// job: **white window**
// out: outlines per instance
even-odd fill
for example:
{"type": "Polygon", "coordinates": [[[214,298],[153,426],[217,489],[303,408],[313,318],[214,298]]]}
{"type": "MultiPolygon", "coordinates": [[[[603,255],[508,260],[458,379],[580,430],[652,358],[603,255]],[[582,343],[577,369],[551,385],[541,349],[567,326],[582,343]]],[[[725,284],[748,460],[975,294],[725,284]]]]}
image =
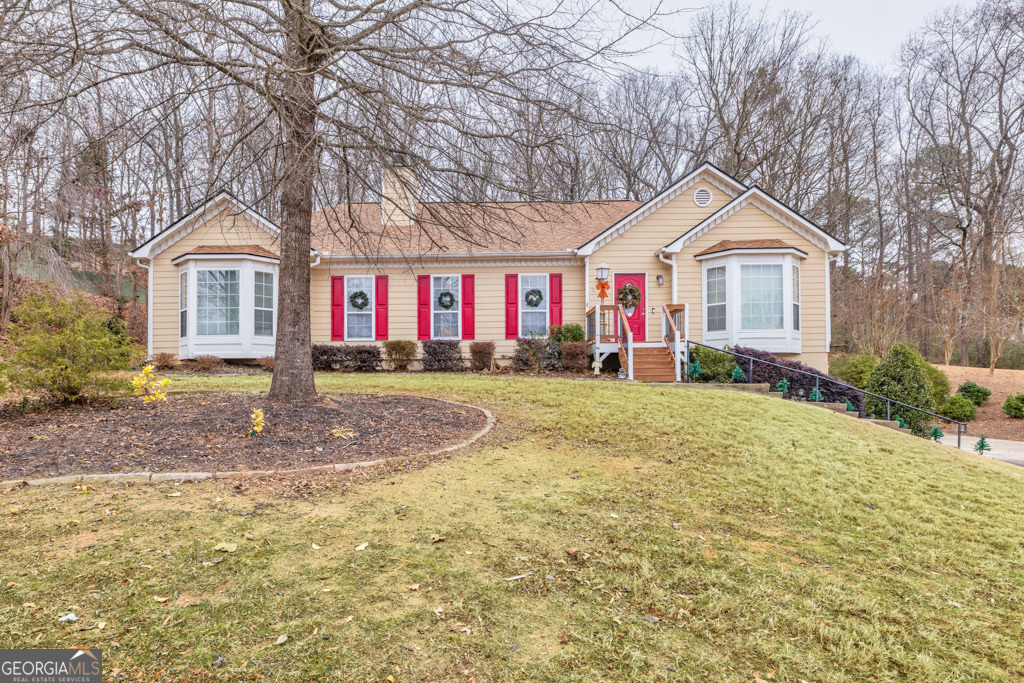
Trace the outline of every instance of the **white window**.
{"type": "Polygon", "coordinates": [[[345,285],[345,340],[374,340],[374,276],[346,276],[345,285]]]}
{"type": "Polygon", "coordinates": [[[549,299],[549,276],[545,274],[521,274],[519,278],[520,337],[546,337],[548,333],[550,304],[549,299]]]}
{"type": "Polygon", "coordinates": [[[196,334],[202,336],[231,336],[239,334],[240,279],[238,270],[197,270],[196,294],[196,334]]]}
{"type": "Polygon", "coordinates": [[[740,294],[741,330],[784,330],[783,268],[781,264],[742,264],[740,274],[740,294]]]}
{"type": "Polygon", "coordinates": [[[716,332],[727,331],[727,297],[726,266],[718,266],[706,269],[706,306],[707,328],[708,332],[716,332]]]}
{"type": "Polygon", "coordinates": [[[273,336],[274,332],[274,273],[257,270],[254,275],[254,335],[259,336],[273,336]]]}
{"type": "Polygon", "coordinates": [[[792,267],[792,290],[793,312],[793,330],[800,331],[800,268],[794,264],[792,267]]]}
{"type": "Polygon", "coordinates": [[[432,285],[431,297],[432,325],[432,339],[461,339],[461,303],[460,292],[461,276],[456,275],[448,276],[433,276],[431,281],[432,285]]]}
{"type": "Polygon", "coordinates": [[[187,324],[188,318],[188,272],[182,272],[179,276],[179,336],[183,338],[187,337],[188,333],[188,328],[187,324]]]}

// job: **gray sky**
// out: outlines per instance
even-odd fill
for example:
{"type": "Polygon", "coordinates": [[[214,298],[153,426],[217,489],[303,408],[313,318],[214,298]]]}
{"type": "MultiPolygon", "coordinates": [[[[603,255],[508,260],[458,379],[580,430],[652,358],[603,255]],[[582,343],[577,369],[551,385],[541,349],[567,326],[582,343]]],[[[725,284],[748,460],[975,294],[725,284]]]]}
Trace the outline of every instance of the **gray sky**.
{"type": "MultiPolygon", "coordinates": [[[[812,20],[817,22],[816,35],[828,39],[837,52],[853,54],[873,65],[891,63],[900,44],[911,32],[923,24],[926,17],[945,6],[955,4],[954,0],[748,0],[754,10],[767,5],[771,13],[789,9],[812,15],[812,20]]],[[[671,62],[671,49],[668,45],[653,48],[648,55],[636,59],[639,65],[666,68],[671,62]]],[[[663,9],[670,11],[703,7],[702,3],[691,0],[663,0],[663,9]]],[[[627,0],[625,4],[634,6],[638,12],[651,6],[650,0],[627,0]]],[[[682,27],[688,20],[688,14],[684,12],[675,19],[682,27]]],[[[647,40],[656,39],[651,35],[647,40]]]]}

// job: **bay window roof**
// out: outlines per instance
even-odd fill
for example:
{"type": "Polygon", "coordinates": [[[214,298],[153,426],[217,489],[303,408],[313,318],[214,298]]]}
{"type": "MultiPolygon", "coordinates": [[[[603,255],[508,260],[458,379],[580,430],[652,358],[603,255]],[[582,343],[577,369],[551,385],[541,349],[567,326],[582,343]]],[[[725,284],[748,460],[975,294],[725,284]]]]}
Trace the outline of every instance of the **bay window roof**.
{"type": "Polygon", "coordinates": [[[808,257],[807,253],[779,239],[762,239],[758,240],[723,240],[703,250],[695,255],[697,259],[708,256],[723,254],[729,252],[770,251],[774,253],[781,253],[788,251],[804,258],[808,257]]]}
{"type": "Polygon", "coordinates": [[[274,260],[278,260],[279,256],[268,249],[258,245],[199,245],[180,255],[172,259],[172,263],[177,263],[191,256],[202,255],[207,256],[211,255],[232,256],[250,256],[274,260]]]}

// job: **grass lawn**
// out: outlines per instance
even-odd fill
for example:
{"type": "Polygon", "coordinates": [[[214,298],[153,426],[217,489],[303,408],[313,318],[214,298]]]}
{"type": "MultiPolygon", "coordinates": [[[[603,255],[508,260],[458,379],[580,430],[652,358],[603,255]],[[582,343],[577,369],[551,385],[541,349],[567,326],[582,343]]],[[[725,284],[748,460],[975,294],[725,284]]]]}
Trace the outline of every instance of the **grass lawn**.
{"type": "MultiPolygon", "coordinates": [[[[102,646],[106,672],[132,680],[550,680],[828,681],[833,680],[1016,680],[1024,676],[1024,479],[1022,470],[807,406],[756,395],[591,381],[413,375],[320,376],[323,391],[412,392],[474,403],[495,411],[501,423],[485,440],[443,461],[350,474],[309,476],[298,486],[278,479],[175,485],[101,485],[85,491],[64,487],[19,489],[0,496],[0,613],[4,647],[102,646]],[[74,611],[78,622],[56,621],[74,611]]],[[[267,377],[175,380],[175,388],[265,390],[267,377]]]]}

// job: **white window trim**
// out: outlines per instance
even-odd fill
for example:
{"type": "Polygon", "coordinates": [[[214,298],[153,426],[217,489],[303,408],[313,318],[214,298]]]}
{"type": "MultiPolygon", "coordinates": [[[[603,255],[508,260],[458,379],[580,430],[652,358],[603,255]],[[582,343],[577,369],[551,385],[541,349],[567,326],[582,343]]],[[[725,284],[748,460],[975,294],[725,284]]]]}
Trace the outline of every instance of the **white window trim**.
{"type": "Polygon", "coordinates": [[[189,334],[179,339],[179,358],[185,359],[203,355],[214,355],[222,358],[249,359],[273,356],[275,351],[276,335],[280,309],[279,288],[280,276],[276,262],[265,259],[240,255],[236,257],[220,257],[216,259],[185,259],[178,263],[179,281],[184,272],[188,277],[187,325],[189,334]],[[239,333],[235,335],[197,335],[197,274],[198,270],[239,270],[239,333]],[[274,277],[274,336],[256,336],[254,332],[255,275],[256,270],[273,273],[274,277]]]}
{"type": "Polygon", "coordinates": [[[430,274],[430,336],[431,340],[456,340],[461,341],[463,336],[463,283],[461,274],[430,274]],[[454,337],[439,337],[434,335],[434,317],[435,313],[452,313],[450,310],[435,311],[434,306],[436,299],[434,284],[436,278],[446,278],[457,278],[459,285],[459,296],[455,308],[457,313],[458,325],[458,334],[454,337]]]}
{"type": "Polygon", "coordinates": [[[253,336],[262,339],[272,339],[276,338],[276,332],[278,321],[278,274],[276,270],[271,269],[255,265],[253,269],[253,336]],[[270,274],[273,278],[272,296],[273,300],[272,315],[272,331],[271,335],[257,335],[255,331],[255,310],[268,310],[262,308],[258,309],[255,305],[255,274],[260,272],[270,274]]]}
{"type": "Polygon", "coordinates": [[[187,270],[180,270],[178,280],[178,295],[179,305],[178,316],[179,340],[186,339],[190,329],[188,316],[189,306],[189,299],[191,287],[189,281],[189,274],[187,270]],[[182,303],[181,292],[182,280],[184,280],[185,286],[185,301],[182,303]],[[185,312],[185,333],[182,335],[181,314],[185,312]]]}
{"type": "Polygon", "coordinates": [[[376,277],[370,273],[364,275],[345,275],[344,284],[345,300],[343,303],[345,315],[345,320],[343,332],[343,341],[376,341],[376,277]],[[371,281],[371,291],[368,293],[370,297],[370,302],[368,306],[371,317],[370,334],[368,337],[350,337],[348,334],[348,317],[350,313],[347,308],[348,304],[348,298],[352,292],[348,280],[356,278],[369,278],[371,281]]]}
{"type": "Polygon", "coordinates": [[[801,270],[801,261],[805,256],[797,250],[745,250],[741,252],[708,255],[700,259],[701,265],[702,332],[704,343],[715,346],[747,346],[775,353],[802,353],[801,330],[793,330],[792,265],[801,270]],[[783,328],[779,330],[741,330],[741,265],[781,265],[783,270],[783,328]],[[724,265],[726,268],[726,331],[709,332],[707,328],[707,269],[724,265]]]}
{"type": "MultiPolygon", "coordinates": [[[[550,300],[550,294],[551,290],[549,273],[518,273],[518,289],[520,298],[525,295],[525,291],[523,284],[523,278],[541,276],[545,277],[546,281],[546,292],[545,299],[542,307],[546,315],[545,333],[542,335],[534,335],[534,338],[545,339],[549,337],[548,333],[551,325],[550,300]]],[[[524,312],[538,312],[541,308],[532,308],[527,310],[525,306],[521,304],[521,298],[518,307],[518,327],[521,337],[524,328],[523,319],[524,312]]]]}

